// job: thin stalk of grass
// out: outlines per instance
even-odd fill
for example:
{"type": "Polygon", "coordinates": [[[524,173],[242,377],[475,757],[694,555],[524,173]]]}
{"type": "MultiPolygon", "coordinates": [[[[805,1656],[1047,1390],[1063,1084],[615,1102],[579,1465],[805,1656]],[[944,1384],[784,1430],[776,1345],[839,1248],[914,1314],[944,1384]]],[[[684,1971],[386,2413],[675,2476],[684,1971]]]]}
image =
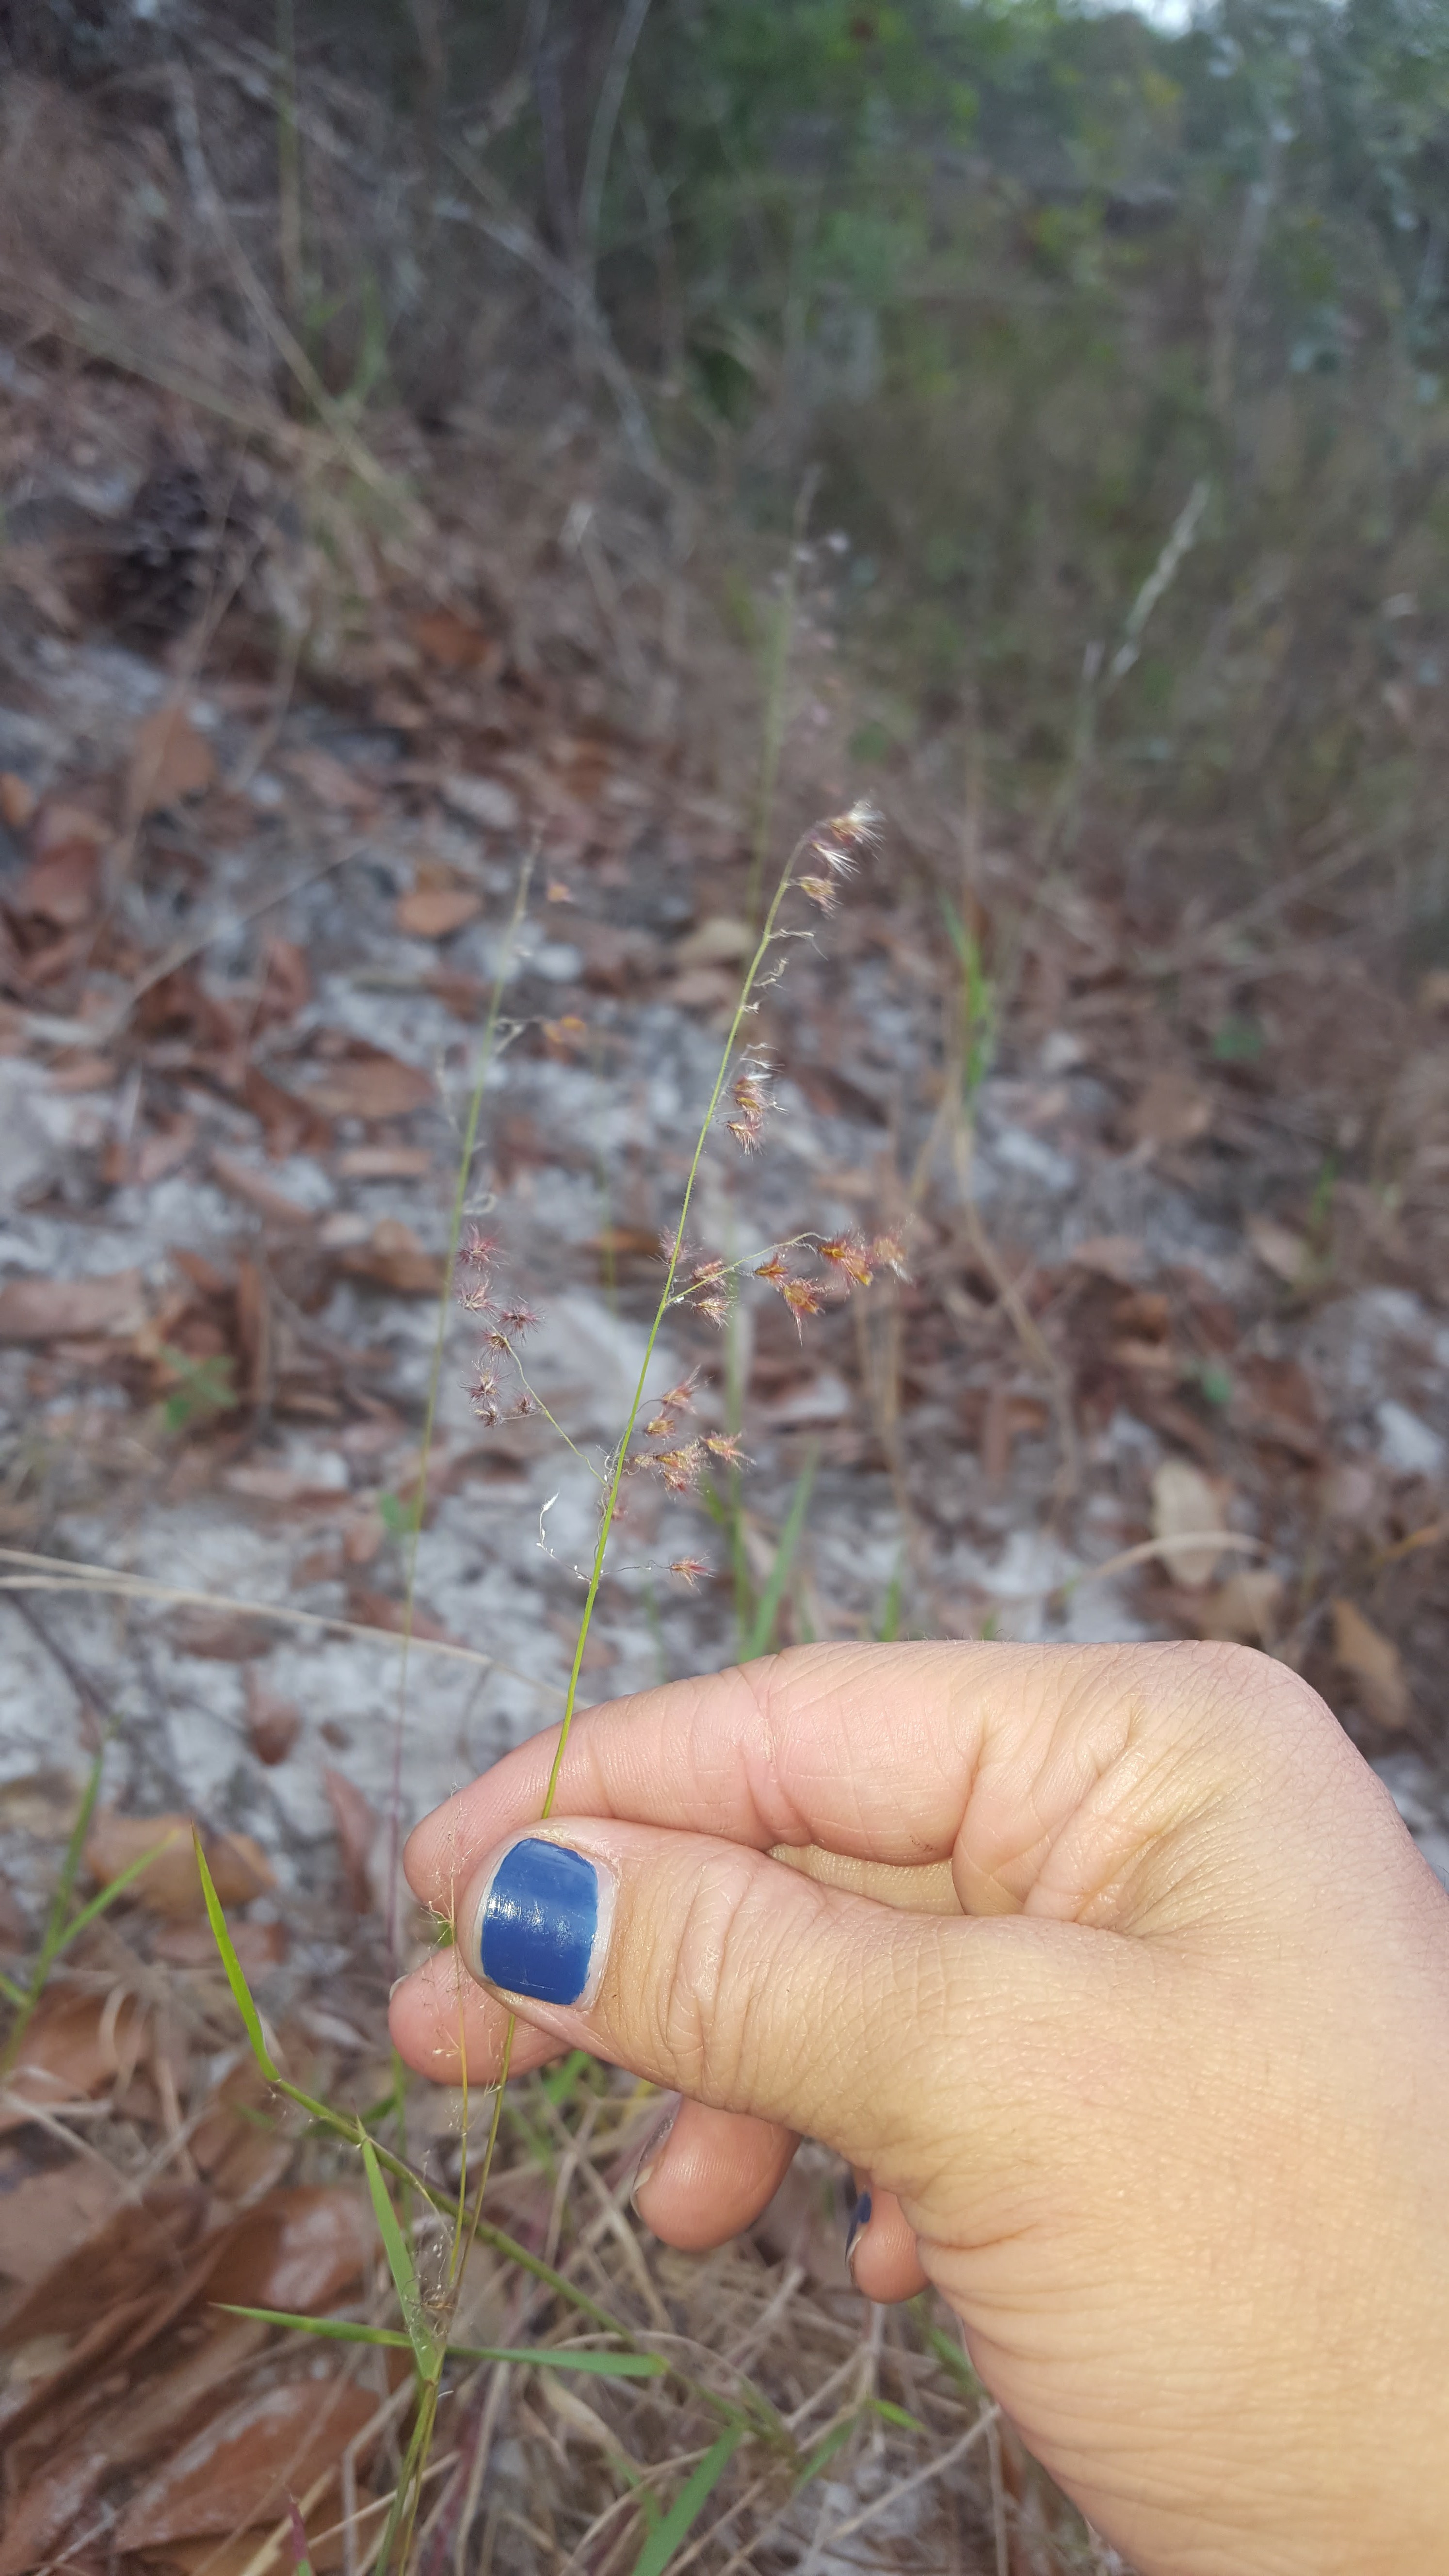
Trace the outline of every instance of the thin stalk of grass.
{"type": "Polygon", "coordinates": [[[397,1712],[395,1721],[389,1819],[388,1941],[395,1957],[397,1944],[397,1882],[401,1824],[402,1772],[410,1662],[414,1626],[417,1560],[451,1308],[452,1291],[477,1144],[484,1095],[494,1061],[501,1004],[513,953],[525,913],[537,852],[531,849],[525,857],[498,959],[460,1151],[420,1444],[416,1502],[407,1544],[397,1712]]]}
{"type": "Polygon", "coordinates": [[[276,103],[279,210],[278,239],[285,317],[294,330],[301,328],[303,309],[302,189],[297,105],[294,0],[276,0],[276,44],[277,58],[276,103]]]}
{"type": "Polygon", "coordinates": [[[551,1814],[574,1716],[579,1682],[629,1450],[643,1403],[647,1377],[664,1319],[671,1303],[700,1168],[734,1062],[740,1035],[764,962],[775,938],[779,914],[793,881],[796,864],[811,835],[807,832],[797,841],[781,873],[745,975],[725,1039],[716,1076],[696,1140],[679,1208],[664,1283],[651,1321],[626,1423],[614,1454],[567,1689],[559,1737],[542,1808],[542,1820],[551,1814]]]}
{"type": "Polygon", "coordinates": [[[791,539],[781,595],[770,631],[767,660],[767,681],[759,776],[744,917],[750,928],[754,927],[774,820],[774,805],[786,723],[788,671],[795,629],[799,582],[799,558],[819,477],[819,468],[811,467],[803,480],[792,521],[791,539]]]}

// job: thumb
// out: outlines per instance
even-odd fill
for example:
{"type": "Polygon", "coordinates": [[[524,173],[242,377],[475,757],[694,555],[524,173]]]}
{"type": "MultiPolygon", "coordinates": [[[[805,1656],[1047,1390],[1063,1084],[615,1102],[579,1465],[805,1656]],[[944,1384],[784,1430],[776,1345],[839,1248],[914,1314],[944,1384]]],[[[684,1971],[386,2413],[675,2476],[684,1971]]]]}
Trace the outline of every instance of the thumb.
{"type": "Polygon", "coordinates": [[[528,2024],[697,2101],[816,2136],[890,2189],[915,2199],[945,2164],[1031,2157],[1031,2132],[1080,2047],[1091,1988],[1138,1946],[1020,1915],[978,1918],[909,1914],[828,1885],[740,1844],[608,1819],[554,1820],[511,1839],[486,1861],[458,1909],[458,1949],[470,1971],[528,2024]]]}

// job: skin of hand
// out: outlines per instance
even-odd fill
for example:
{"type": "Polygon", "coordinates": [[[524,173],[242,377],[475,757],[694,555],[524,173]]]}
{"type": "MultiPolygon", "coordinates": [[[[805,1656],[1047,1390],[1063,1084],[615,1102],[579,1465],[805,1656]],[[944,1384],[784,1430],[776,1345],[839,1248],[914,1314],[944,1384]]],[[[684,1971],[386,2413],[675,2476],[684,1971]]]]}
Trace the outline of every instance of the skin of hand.
{"type": "Polygon", "coordinates": [[[1148,2576],[1423,2576],[1449,2567],[1449,1903],[1376,1780],[1317,1696],[1285,1668],[1244,1649],[1192,1644],[1038,1649],[993,1644],[811,1647],[598,1707],[575,1721],[549,1822],[538,1827],[557,1732],[532,1739],[426,1819],[407,1847],[409,1882],[458,1935],[395,1991],[392,2034],[411,2065],[444,2081],[490,2082],[516,2009],[515,2071],[580,2045],[685,2097],[671,2131],[643,2160],[636,2202],[651,2228],[678,2247],[711,2244],[751,2222],[806,2132],[840,2151],[872,2196],[852,2262],[862,2292],[893,2300],[931,2281],[960,2316],[973,2363],[1033,2451],[1101,2532],[1148,2576]],[[533,1993],[507,1892],[537,1870],[539,1840],[593,1864],[542,1857],[583,1889],[585,1950],[533,1993]]]}

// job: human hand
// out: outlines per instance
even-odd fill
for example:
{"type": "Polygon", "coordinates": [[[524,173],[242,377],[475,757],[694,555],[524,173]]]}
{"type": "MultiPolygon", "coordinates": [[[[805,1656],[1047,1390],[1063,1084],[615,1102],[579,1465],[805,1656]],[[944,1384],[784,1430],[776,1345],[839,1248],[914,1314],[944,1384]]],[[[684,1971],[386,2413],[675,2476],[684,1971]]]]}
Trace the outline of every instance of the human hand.
{"type": "Polygon", "coordinates": [[[1376,1780],[1316,1696],[1284,1668],[1243,1649],[1187,1645],[1087,1648],[813,1647],[596,1708],[575,1721],[549,1823],[537,1828],[558,1733],[531,1740],[425,1820],[407,1847],[411,1885],[458,1933],[394,1994],[392,2033],[411,2065],[444,2081],[495,2077],[510,2009],[519,2014],[515,2070],[579,2045],[687,2097],[636,2186],[641,2215],[675,2246],[702,2246],[750,2223],[808,2132],[848,2157],[871,2195],[853,2266],[865,2294],[891,2300],[932,2281],[960,2316],[973,2363],[1033,2451],[1099,2529],[1151,2576],[1424,2576],[1449,2562],[1449,1905],[1376,1780]]]}

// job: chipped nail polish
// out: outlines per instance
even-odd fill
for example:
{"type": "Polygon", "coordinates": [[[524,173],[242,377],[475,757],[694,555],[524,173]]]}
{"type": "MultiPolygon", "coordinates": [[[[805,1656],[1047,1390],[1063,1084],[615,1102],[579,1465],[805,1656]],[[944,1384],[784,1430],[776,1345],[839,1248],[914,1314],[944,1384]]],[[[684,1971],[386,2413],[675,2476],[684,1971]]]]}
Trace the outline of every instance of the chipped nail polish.
{"type": "Polygon", "coordinates": [[[847,2267],[854,2278],[854,2264],[861,2236],[870,2222],[872,2211],[872,2198],[870,2190],[861,2193],[856,2201],[848,2222],[845,2255],[847,2267]]]}

